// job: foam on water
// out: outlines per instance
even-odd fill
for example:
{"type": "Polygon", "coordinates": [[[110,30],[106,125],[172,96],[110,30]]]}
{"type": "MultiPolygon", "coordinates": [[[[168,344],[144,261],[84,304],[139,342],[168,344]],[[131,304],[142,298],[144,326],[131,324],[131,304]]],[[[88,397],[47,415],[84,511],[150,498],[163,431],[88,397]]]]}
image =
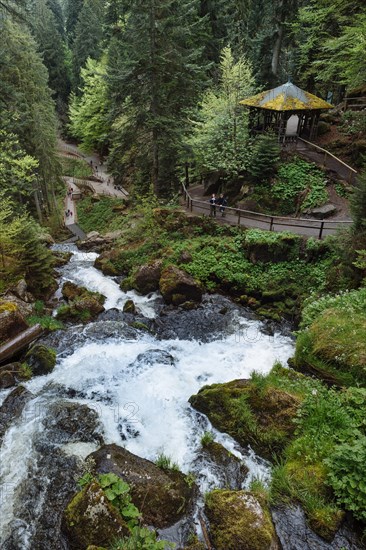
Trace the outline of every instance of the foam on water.
{"type": "MultiPolygon", "coordinates": [[[[250,467],[252,477],[268,478],[268,465],[251,451],[245,452],[232,438],[213,429],[207,418],[191,408],[187,400],[204,385],[248,377],[253,370],[267,374],[277,359],[284,364],[293,352],[293,341],[279,334],[270,337],[260,332],[260,323],[238,316],[238,332],[209,343],[194,341],[170,340],[158,341],[150,334],[143,334],[137,342],[122,337],[96,342],[91,338],[71,355],[59,359],[54,371],[46,376],[37,377],[27,383],[27,388],[37,396],[41,394],[43,400],[55,399],[55,394],[48,390],[48,384],[53,382],[73,391],[78,402],[86,404],[98,413],[106,442],[122,445],[139,456],[152,460],[162,453],[169,456],[186,473],[192,469],[199,450],[201,437],[207,429],[214,431],[216,440],[241,459],[250,467]]],[[[7,431],[1,450],[0,483],[9,489],[7,497],[0,502],[0,531],[14,516],[13,506],[15,489],[26,476],[29,462],[32,458],[32,438],[38,428],[38,420],[21,419],[7,431]]],[[[154,296],[148,298],[122,292],[117,283],[94,268],[95,254],[82,253],[71,247],[74,254],[69,264],[63,268],[63,278],[106,295],[106,308],[116,307],[121,310],[126,300],[131,297],[145,316],[154,317],[154,296]]],[[[217,479],[213,470],[204,465],[199,474],[199,484],[203,492],[216,486],[217,479]]],[[[75,444],[64,446],[65,453],[85,457],[91,449],[90,445],[75,444]]]]}

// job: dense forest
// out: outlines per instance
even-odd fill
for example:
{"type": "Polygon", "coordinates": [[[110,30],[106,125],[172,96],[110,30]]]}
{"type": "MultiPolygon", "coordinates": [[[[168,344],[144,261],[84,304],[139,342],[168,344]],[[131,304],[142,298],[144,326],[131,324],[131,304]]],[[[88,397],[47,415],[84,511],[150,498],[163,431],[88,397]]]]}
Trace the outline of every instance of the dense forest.
{"type": "MultiPolygon", "coordinates": [[[[248,381],[206,386],[190,399],[190,404],[209,418],[214,427],[273,462],[271,487],[255,482],[250,489],[264,508],[300,504],[312,531],[330,544],[348,514],[355,523],[354,531],[366,533],[366,485],[363,471],[366,459],[366,316],[366,7],[362,0],[0,0],[0,344],[4,344],[1,315],[14,314],[20,303],[9,298],[24,280],[22,300],[28,304],[15,333],[39,323],[48,331],[68,329],[72,325],[92,322],[104,309],[105,296],[74,285],[64,286],[62,306],[49,302],[58,286],[56,268],[65,265],[70,257],[51,250],[50,243],[66,241],[65,208],[71,180],[92,178],[103,165],[111,190],[127,190],[125,199],[99,195],[80,185],[82,199],[77,202],[79,224],[84,232],[98,231],[96,242],[79,245],[99,254],[94,266],[107,277],[114,277],[121,292],[137,291],[139,296],[160,290],[168,317],[174,307],[187,318],[187,332],[204,293],[224,296],[265,323],[269,334],[284,326],[296,336],[295,356],[289,360],[290,370],[277,363],[268,375],[253,373],[248,381]],[[309,162],[279,144],[275,134],[252,135],[248,111],[239,102],[290,81],[334,106],[320,116],[317,143],[347,163],[356,175],[353,180],[339,180],[321,163],[309,162]],[[272,216],[309,216],[332,197],[339,201],[347,228],[322,240],[293,234],[236,227],[186,212],[181,193],[181,184],[205,184],[213,192],[225,193],[230,206],[272,216]],[[68,145],[81,153],[71,159],[61,153],[68,145]],[[182,293],[170,289],[178,277],[183,278],[182,293]],[[197,297],[187,298],[185,291],[192,286],[197,297]],[[353,98],[355,109],[347,109],[347,98],[353,98]]],[[[118,476],[92,477],[87,471],[79,487],[102,484],[113,504],[130,521],[123,540],[110,548],[159,550],[167,547],[137,522],[140,513],[118,476]]],[[[231,546],[220,518],[229,507],[212,492],[205,502],[216,550],[248,548],[231,546]]],[[[23,356],[13,384],[30,379],[36,372],[23,356]]],[[[152,325],[143,316],[127,325],[153,335],[152,325]]],[[[252,550],[272,549],[272,526],[269,542],[252,544],[252,550]]],[[[201,550],[204,546],[194,538],[186,550],[201,550]]],[[[201,446],[217,445],[209,432],[201,446]]],[[[74,526],[73,511],[68,508],[70,531],[74,526]]],[[[123,312],[136,315],[134,302],[123,312]]],[[[218,312],[224,316],[230,308],[226,303],[218,312]]],[[[162,470],[174,470],[168,459],[162,470]]],[[[5,366],[0,368],[0,389],[2,383],[5,366]]],[[[226,518],[234,526],[237,518],[226,518]]]]}

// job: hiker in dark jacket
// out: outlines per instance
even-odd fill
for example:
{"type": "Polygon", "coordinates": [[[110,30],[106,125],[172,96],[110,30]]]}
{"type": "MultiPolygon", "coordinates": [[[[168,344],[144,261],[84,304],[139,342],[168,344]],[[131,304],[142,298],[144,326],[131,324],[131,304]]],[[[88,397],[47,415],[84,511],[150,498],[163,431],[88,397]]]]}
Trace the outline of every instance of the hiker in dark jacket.
{"type": "Polygon", "coordinates": [[[223,194],[220,194],[220,196],[218,200],[217,199],[217,203],[219,206],[219,210],[223,218],[225,215],[225,209],[227,205],[227,200],[223,194]]]}

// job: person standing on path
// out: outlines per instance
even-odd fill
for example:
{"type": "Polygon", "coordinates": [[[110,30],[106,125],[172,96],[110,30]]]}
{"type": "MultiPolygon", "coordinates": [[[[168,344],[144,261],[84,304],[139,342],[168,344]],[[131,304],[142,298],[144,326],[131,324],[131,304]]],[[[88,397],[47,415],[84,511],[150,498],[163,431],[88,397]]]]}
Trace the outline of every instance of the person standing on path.
{"type": "Polygon", "coordinates": [[[209,202],[210,204],[210,217],[216,217],[216,203],[217,205],[216,195],[214,194],[213,193],[209,202]]]}
{"type": "Polygon", "coordinates": [[[225,209],[227,205],[227,200],[223,194],[220,194],[220,196],[218,200],[217,199],[217,203],[219,206],[219,210],[223,218],[225,215],[225,209]]]}

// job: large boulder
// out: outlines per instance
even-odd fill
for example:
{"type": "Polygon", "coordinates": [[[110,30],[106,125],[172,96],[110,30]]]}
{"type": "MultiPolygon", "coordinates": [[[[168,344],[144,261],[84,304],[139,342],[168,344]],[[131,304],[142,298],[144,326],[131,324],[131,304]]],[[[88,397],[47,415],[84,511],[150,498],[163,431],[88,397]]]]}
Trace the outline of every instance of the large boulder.
{"type": "Polygon", "coordinates": [[[11,392],[6,398],[0,408],[0,444],[6,431],[15,419],[19,418],[25,406],[28,402],[33,396],[27,389],[22,386],[19,386],[11,392]]]}
{"type": "Polygon", "coordinates": [[[49,441],[57,444],[75,442],[91,442],[101,444],[102,438],[100,431],[100,424],[97,412],[86,405],[82,405],[61,400],[51,405],[47,415],[43,420],[44,427],[49,433],[48,437],[49,441]]]}
{"type": "Polygon", "coordinates": [[[11,288],[11,291],[13,295],[14,295],[24,302],[29,303],[31,303],[35,301],[35,299],[32,294],[28,292],[27,285],[26,281],[22,278],[15,286],[11,288]]]}
{"type": "Polygon", "coordinates": [[[115,540],[129,534],[128,527],[116,508],[110,504],[101,486],[97,482],[92,482],[73,498],[65,510],[63,523],[64,531],[67,536],[70,548],[77,550],[84,549],[91,545],[101,546],[102,545],[111,546],[115,540]]]}
{"type": "Polygon", "coordinates": [[[40,344],[36,344],[28,351],[25,357],[26,362],[31,368],[34,375],[43,375],[48,374],[53,371],[56,363],[56,351],[45,346],[40,344]]]}
{"type": "Polygon", "coordinates": [[[280,454],[291,438],[295,429],[294,419],[300,403],[297,397],[277,388],[269,386],[261,391],[249,380],[235,380],[225,384],[216,384],[203,387],[198,394],[191,396],[189,401],[194,408],[207,415],[214,426],[221,431],[229,434],[243,446],[250,444],[259,455],[271,459],[274,454],[280,454]]]}
{"type": "Polygon", "coordinates": [[[118,264],[118,254],[119,256],[118,250],[113,249],[111,250],[107,250],[102,252],[96,259],[94,263],[94,267],[99,270],[105,275],[110,276],[117,276],[122,274],[121,269],[118,269],[116,264],[118,264]]]}
{"type": "Polygon", "coordinates": [[[166,303],[176,305],[180,305],[186,302],[200,303],[202,299],[202,288],[199,282],[198,282],[190,275],[175,266],[171,265],[166,268],[162,271],[159,283],[159,287],[162,295],[166,303]]]}
{"type": "Polygon", "coordinates": [[[77,320],[85,322],[89,321],[93,319],[105,310],[103,306],[106,298],[98,292],[93,292],[83,287],[79,287],[70,281],[68,281],[63,285],[62,292],[63,297],[67,300],[68,304],[67,306],[61,306],[57,313],[57,317],[66,320],[77,320]]]}
{"type": "Polygon", "coordinates": [[[112,443],[103,447],[89,456],[95,461],[95,468],[97,473],[114,473],[130,485],[132,500],[142,514],[144,522],[157,528],[162,528],[172,525],[185,515],[191,505],[194,490],[192,485],[182,473],[178,471],[160,469],[154,463],[139,457],[112,443]]]}
{"type": "Polygon", "coordinates": [[[30,378],[32,374],[31,370],[26,365],[16,362],[0,366],[0,389],[6,389],[16,385],[19,380],[26,380],[30,378]]]}
{"type": "Polygon", "coordinates": [[[159,281],[161,276],[162,268],[162,260],[157,260],[147,264],[143,265],[138,269],[133,278],[132,284],[135,289],[142,294],[145,295],[151,292],[159,290],[159,281]]]}
{"type": "Polygon", "coordinates": [[[12,301],[4,300],[0,302],[0,343],[3,343],[9,340],[28,328],[29,328],[24,316],[19,309],[17,303],[12,301]]]}
{"type": "Polygon", "coordinates": [[[205,511],[210,523],[210,537],[216,550],[278,550],[279,546],[270,514],[265,504],[258,496],[246,491],[214,490],[205,499],[205,511]]]}

